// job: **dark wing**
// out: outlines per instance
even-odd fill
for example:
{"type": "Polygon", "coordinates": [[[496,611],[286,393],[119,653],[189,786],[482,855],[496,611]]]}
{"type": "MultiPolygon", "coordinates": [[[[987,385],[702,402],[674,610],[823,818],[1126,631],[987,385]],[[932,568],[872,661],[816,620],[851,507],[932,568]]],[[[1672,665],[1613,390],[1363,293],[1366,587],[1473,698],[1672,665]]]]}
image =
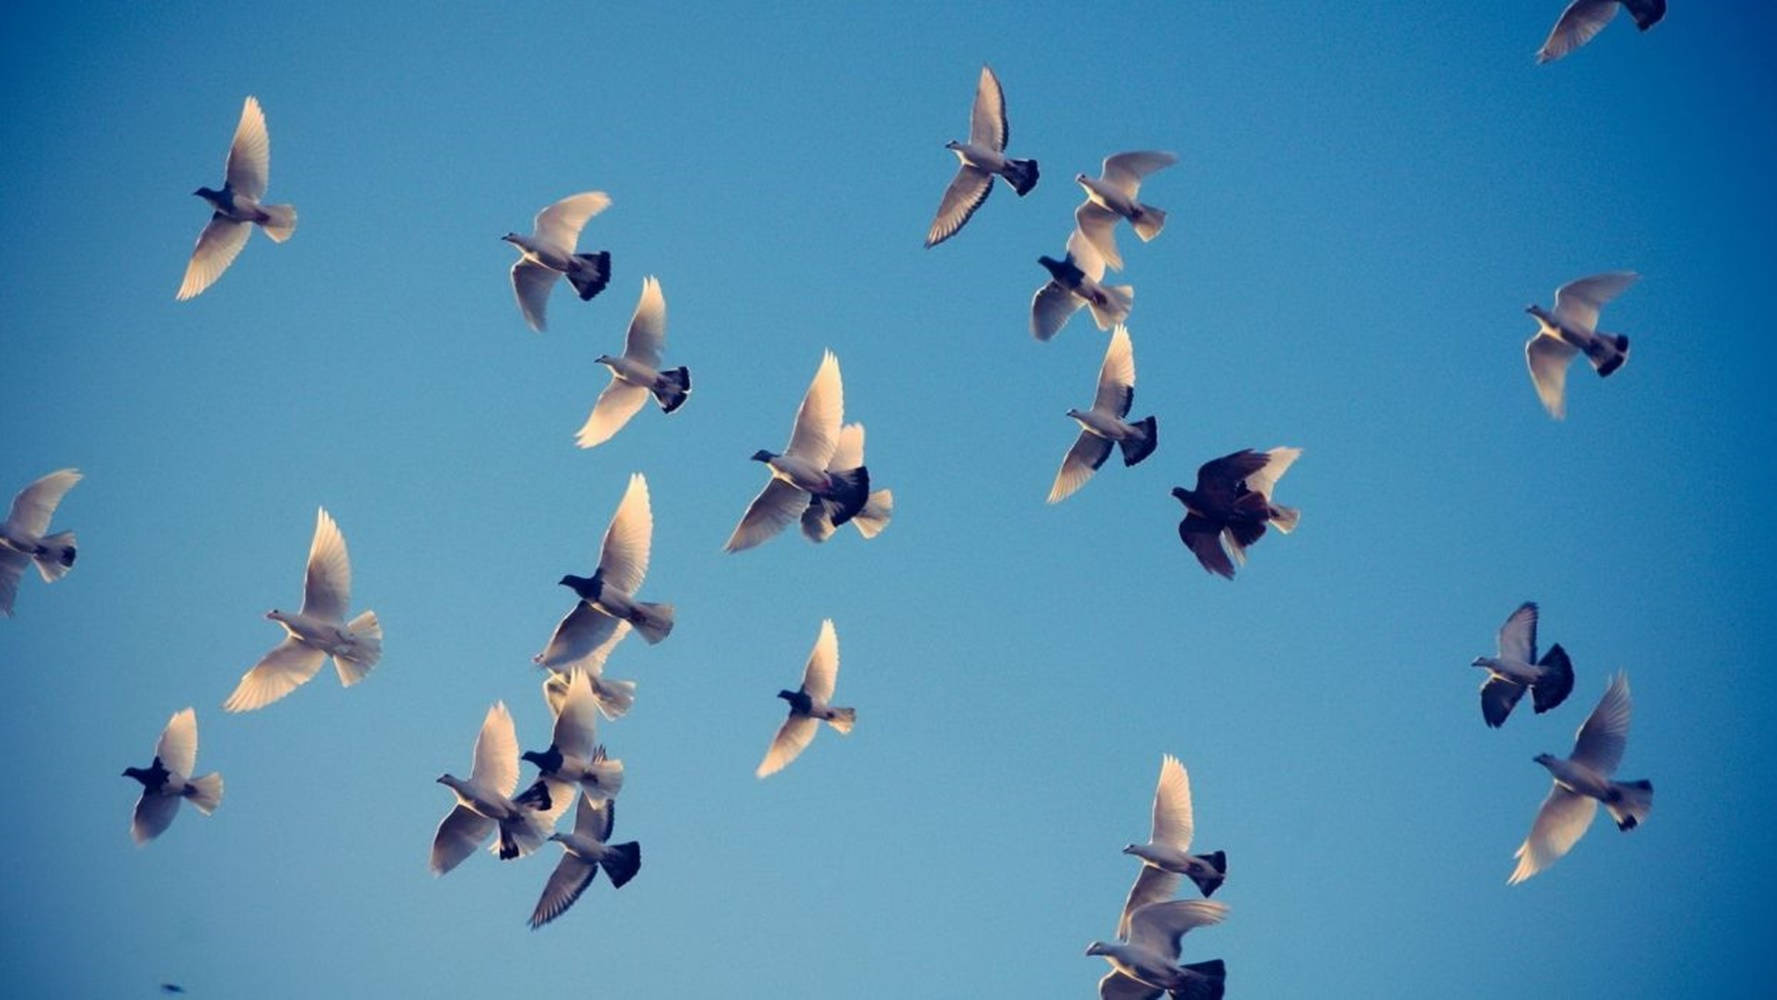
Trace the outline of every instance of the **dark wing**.
{"type": "Polygon", "coordinates": [[[1181,522],[1178,529],[1182,541],[1195,556],[1205,570],[1230,579],[1234,577],[1235,569],[1220,540],[1221,525],[1192,513],[1188,514],[1181,522]]]}
{"type": "Polygon", "coordinates": [[[1203,464],[1198,470],[1196,494],[1206,502],[1231,508],[1243,489],[1242,485],[1247,477],[1263,469],[1269,461],[1269,456],[1249,449],[1244,449],[1203,464]]]}
{"type": "Polygon", "coordinates": [[[1525,691],[1525,687],[1512,681],[1491,674],[1480,690],[1483,715],[1488,726],[1497,728],[1502,725],[1525,691]]]}

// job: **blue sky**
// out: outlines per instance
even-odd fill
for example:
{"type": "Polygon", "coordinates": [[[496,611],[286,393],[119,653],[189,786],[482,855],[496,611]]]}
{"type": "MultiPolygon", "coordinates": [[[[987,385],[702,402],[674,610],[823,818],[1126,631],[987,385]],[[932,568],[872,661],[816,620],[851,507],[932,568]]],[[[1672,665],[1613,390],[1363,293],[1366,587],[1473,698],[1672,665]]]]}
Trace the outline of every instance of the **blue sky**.
{"type": "Polygon", "coordinates": [[[1531,61],[1561,2],[1442,5],[1128,4],[1102,23],[1060,3],[954,11],[916,5],[717,12],[694,6],[391,7],[322,3],[239,16],[159,4],[20,10],[0,42],[7,103],[0,121],[0,323],[10,367],[0,493],[67,465],[87,473],[56,518],[82,540],[78,569],[52,588],[28,578],[0,640],[11,689],[0,710],[17,842],[0,859],[0,979],[31,995],[140,996],[171,980],[200,996],[470,996],[505,990],[786,997],[1090,996],[1105,965],[1081,952],[1114,931],[1163,752],[1182,757],[1195,787],[1198,845],[1230,853],[1229,921],[1186,938],[1186,959],[1226,958],[1231,996],[1755,996],[1766,980],[1754,951],[1772,936],[1770,582],[1773,409],[1764,323],[1777,197],[1767,5],[1684,3],[1644,36],[1625,18],[1557,65],[1531,61]],[[680,626],[663,645],[620,647],[609,672],[641,683],[635,712],[600,733],[628,768],[616,833],[643,843],[643,871],[619,893],[602,880],[556,924],[524,927],[556,850],[506,865],[478,855],[441,880],[426,872],[427,847],[489,703],[505,699],[527,748],[548,742],[533,655],[572,599],[556,579],[587,570],[631,471],[649,477],[657,529],[645,598],[676,603],[680,626]],[[1042,503],[1105,346],[1083,315],[1046,346],[1026,333],[1039,254],[1059,254],[1081,194],[1071,175],[1136,147],[1181,154],[1143,193],[1172,214],[1154,243],[1121,237],[1135,296],[1136,414],[1159,417],[1160,449],[1135,470],[1112,464],[1061,506],[1042,503]],[[791,534],[735,557],[718,550],[763,478],[750,453],[778,446],[824,347],[838,353],[875,482],[896,491],[896,521],[874,542],[846,531],[819,549],[791,534]],[[294,602],[317,505],[338,518],[354,559],[354,606],[376,609],[387,632],[383,665],[350,692],[327,674],[260,713],[225,717],[218,705],[280,632],[262,613],[294,602]],[[1629,672],[1637,709],[1622,776],[1654,780],[1653,816],[1628,836],[1600,821],[1566,858],[1522,887],[1504,882],[1549,780],[1532,755],[1565,752],[1615,670],[1629,672]],[[1277,494],[1306,513],[1296,535],[1264,538],[1236,582],[1206,576],[1178,543],[1171,488],[1216,454],[1289,443],[1306,449],[1277,494]],[[263,102],[273,144],[270,198],[297,204],[301,227],[284,246],[255,235],[233,268],[195,302],[172,299],[244,97],[263,102]],[[1635,352],[1607,383],[1575,368],[1564,424],[1543,415],[1523,369],[1524,307],[1577,276],[1621,267],[1644,277],[1604,314],[1635,352]],[[614,198],[580,245],[613,251],[612,286],[590,304],[556,293],[547,335],[523,327],[499,239],[556,197],[595,188],[614,198]],[[696,392],[671,418],[651,410],[591,453],[572,447],[647,273],[667,294],[670,362],[691,366],[696,392]],[[956,239],[922,250],[983,61],[1005,85],[1014,154],[1040,160],[1044,178],[1023,200],[999,189],[956,239]],[[1578,684],[1565,706],[1485,729],[1469,662],[1524,599],[1574,658],[1578,684]],[[146,760],[168,715],[197,707],[201,766],[226,775],[225,804],[138,850],[126,833],[136,786],[116,774],[146,760]],[[752,777],[823,617],[840,635],[839,696],[860,718],[765,783],[752,777]]]}

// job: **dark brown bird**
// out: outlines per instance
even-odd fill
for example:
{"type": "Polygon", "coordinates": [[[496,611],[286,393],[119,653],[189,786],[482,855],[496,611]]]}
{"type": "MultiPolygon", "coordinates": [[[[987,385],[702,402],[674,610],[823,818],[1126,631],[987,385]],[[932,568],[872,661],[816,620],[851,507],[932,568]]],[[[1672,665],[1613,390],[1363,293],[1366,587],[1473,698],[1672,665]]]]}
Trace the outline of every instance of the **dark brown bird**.
{"type": "Polygon", "coordinates": [[[1233,579],[1237,563],[1244,563],[1245,549],[1262,537],[1269,524],[1288,534],[1300,520],[1300,510],[1272,503],[1271,496],[1278,480],[1302,452],[1300,448],[1280,447],[1261,452],[1245,449],[1207,462],[1198,469],[1195,491],[1176,486],[1171,494],[1185,505],[1187,514],[1178,527],[1181,539],[1207,571],[1233,579]]]}

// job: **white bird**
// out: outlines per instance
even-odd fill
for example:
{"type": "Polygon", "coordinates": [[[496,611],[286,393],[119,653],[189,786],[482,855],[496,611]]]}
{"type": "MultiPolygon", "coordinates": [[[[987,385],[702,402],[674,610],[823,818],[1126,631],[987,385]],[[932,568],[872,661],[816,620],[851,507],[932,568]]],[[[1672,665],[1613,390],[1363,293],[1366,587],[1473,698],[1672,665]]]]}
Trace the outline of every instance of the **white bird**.
{"type": "Polygon", "coordinates": [[[1528,687],[1534,692],[1533,707],[1539,715],[1561,704],[1571,691],[1573,684],[1572,665],[1564,649],[1558,644],[1551,646],[1540,662],[1536,657],[1538,606],[1533,602],[1525,602],[1510,615],[1498,633],[1498,657],[1477,657],[1471,664],[1489,671],[1480,691],[1484,719],[1490,727],[1500,727],[1528,687]]]}
{"type": "Polygon", "coordinates": [[[1661,20],[1666,12],[1666,0],[1574,0],[1563,12],[1537,55],[1537,63],[1542,64],[1561,58],[1591,40],[1616,16],[1619,7],[1626,7],[1634,18],[1639,30],[1646,31],[1661,20]]]}
{"type": "Polygon", "coordinates": [[[823,621],[814,648],[806,665],[801,685],[798,691],[780,690],[776,696],[789,702],[789,712],[756,772],[757,778],[765,778],[781,770],[799,756],[812,740],[823,720],[841,734],[849,734],[855,722],[856,709],[830,706],[839,665],[837,636],[831,618],[823,621]]]}
{"type": "Polygon", "coordinates": [[[198,741],[194,710],[188,706],[171,717],[157,741],[154,760],[147,769],[127,767],[121,776],[135,778],[144,788],[135,806],[131,826],[131,836],[137,844],[144,843],[162,833],[176,817],[180,800],[188,800],[205,815],[211,814],[220,803],[223,793],[223,780],[218,772],[192,778],[196,760],[198,741]]]}
{"type": "Polygon", "coordinates": [[[597,799],[615,798],[623,785],[624,767],[621,761],[607,759],[603,746],[597,743],[596,722],[598,704],[586,671],[573,670],[560,706],[550,705],[556,716],[550,747],[544,752],[526,751],[520,759],[538,766],[540,781],[549,783],[548,791],[552,801],[557,794],[572,797],[576,787],[587,796],[597,799]]]}
{"type": "Polygon", "coordinates": [[[1125,321],[1133,305],[1134,287],[1129,285],[1106,286],[1100,283],[1105,273],[1105,259],[1079,230],[1070,231],[1065,258],[1059,261],[1041,255],[1037,261],[1051,274],[1051,279],[1038,289],[1032,301],[1031,329],[1034,337],[1043,341],[1049,341],[1083,304],[1088,307],[1098,328],[1105,331],[1125,321]]]}
{"type": "Polygon", "coordinates": [[[1650,781],[1619,782],[1612,779],[1625,749],[1631,714],[1631,700],[1626,675],[1619,673],[1577,734],[1573,754],[1565,760],[1546,753],[1533,758],[1554,776],[1552,789],[1539,810],[1529,835],[1514,855],[1519,861],[1508,881],[1512,885],[1530,878],[1566,854],[1589,827],[1601,800],[1621,830],[1635,829],[1651,810],[1652,786],[1650,781]]]}
{"type": "Polygon", "coordinates": [[[283,625],[287,637],[246,673],[222,707],[229,712],[253,711],[280,699],[313,677],[331,655],[342,685],[348,687],[363,679],[380,660],[383,634],[374,611],[365,610],[348,623],[344,620],[350,603],[351,571],[345,540],[328,512],[320,507],[306,567],[301,610],[295,614],[274,609],[264,616],[283,625]]]}
{"type": "Polygon", "coordinates": [[[1137,910],[1129,920],[1128,940],[1116,943],[1092,942],[1085,954],[1102,956],[1113,968],[1099,983],[1100,1000],[1153,1000],[1165,992],[1183,1000],[1220,1000],[1226,973],[1221,959],[1179,966],[1180,939],[1192,928],[1222,923],[1229,909],[1225,903],[1207,900],[1176,900],[1149,904],[1137,910]]]}
{"type": "Polygon", "coordinates": [[[1539,321],[1539,330],[1526,344],[1526,355],[1531,377],[1541,401],[1552,416],[1559,420],[1565,416],[1564,392],[1568,365],[1576,353],[1584,352],[1601,378],[1613,374],[1628,358],[1629,337],[1596,331],[1599,309],[1635,282],[1639,276],[1632,272],[1609,272],[1572,281],[1557,290],[1555,307],[1552,314],[1533,304],[1525,309],[1539,321]]]}
{"type": "Polygon", "coordinates": [[[634,473],[605,534],[598,566],[590,578],[567,574],[558,583],[573,590],[580,600],[559,623],[538,662],[555,667],[574,663],[614,644],[620,625],[631,625],[651,645],[669,636],[676,618],[671,604],[641,602],[634,599],[648,571],[653,525],[648,487],[644,475],[634,473]]]}
{"type": "Polygon", "coordinates": [[[176,297],[185,301],[203,292],[229,267],[247,241],[253,224],[259,225],[268,237],[281,244],[292,236],[298,219],[294,207],[288,204],[261,204],[269,181],[269,138],[260,104],[250,95],[245,101],[225,165],[225,184],[220,191],[201,186],[193,194],[206,200],[214,208],[212,218],[200,234],[176,297]]]}
{"type": "MultiPolygon", "coordinates": [[[[885,489],[871,492],[862,508],[852,518],[850,522],[866,540],[874,538],[887,526],[893,515],[893,492],[885,489]]],[[[861,424],[847,424],[842,427],[836,447],[827,465],[828,471],[833,472],[864,466],[865,427],[861,424]]],[[[816,543],[822,543],[837,530],[830,518],[826,505],[811,496],[801,520],[804,535],[816,543]]]]}
{"type": "Polygon", "coordinates": [[[1134,466],[1151,454],[1157,445],[1157,425],[1154,417],[1150,416],[1132,424],[1124,421],[1132,407],[1135,373],[1131,341],[1125,327],[1119,323],[1112,335],[1099,372],[1094,403],[1088,410],[1069,409],[1066,414],[1080,425],[1081,432],[1064,457],[1047,499],[1052,504],[1067,498],[1081,487],[1105,461],[1114,445],[1121,448],[1125,466],[1134,466]]]}
{"type": "Polygon", "coordinates": [[[582,300],[589,300],[605,288],[610,276],[610,254],[605,251],[586,254],[576,253],[578,236],[588,219],[607,208],[611,200],[604,192],[592,191],[568,196],[542,209],[535,218],[533,235],[509,233],[500,238],[517,246],[522,256],[511,268],[511,280],[521,313],[534,331],[542,332],[546,327],[546,308],[548,297],[557,279],[565,274],[582,300]]]}
{"type": "Polygon", "coordinates": [[[1075,179],[1086,190],[1086,200],[1074,212],[1079,231],[1097,248],[1110,268],[1121,270],[1124,264],[1115,244],[1114,231],[1118,219],[1127,219],[1143,242],[1150,241],[1162,231],[1167,213],[1156,207],[1140,203],[1137,199],[1142,181],[1147,175],[1176,163],[1178,158],[1175,154],[1155,151],[1135,151],[1114,154],[1104,159],[1100,178],[1092,178],[1081,172],[1075,179]]]}
{"type": "Polygon", "coordinates": [[[609,680],[602,675],[611,650],[632,630],[627,622],[621,622],[604,641],[589,648],[581,648],[578,639],[578,629],[558,630],[545,650],[533,657],[533,661],[548,671],[541,690],[552,712],[558,715],[575,671],[587,675],[599,712],[611,720],[622,718],[633,706],[637,682],[629,680],[609,680]]]}
{"type": "Polygon", "coordinates": [[[991,193],[995,173],[1002,176],[1021,197],[1036,185],[1039,174],[1037,160],[1008,158],[1003,153],[1010,136],[1000,82],[988,66],[983,66],[971,112],[969,139],[966,143],[952,140],[945,147],[955,153],[960,163],[958,172],[946,190],[925,241],[928,249],[956,234],[991,193]]]}
{"type": "Polygon", "coordinates": [[[18,586],[26,567],[34,563],[45,583],[54,583],[69,572],[76,558],[76,535],[71,531],[47,534],[53,514],[64,496],[83,476],[75,469],[62,469],[41,477],[25,487],[14,498],[6,520],[0,527],[0,614],[11,617],[18,586]]]}
{"type": "Polygon", "coordinates": [[[452,789],[458,802],[438,826],[430,856],[430,868],[435,875],[445,875],[475,851],[497,828],[499,835],[491,850],[504,861],[533,852],[545,842],[559,814],[566,811],[567,801],[555,801],[536,786],[521,799],[510,798],[519,778],[518,746],[512,720],[503,702],[497,702],[489,709],[476,740],[471,774],[467,780],[445,773],[436,780],[452,789]]]}
{"type": "Polygon", "coordinates": [[[761,544],[802,515],[811,498],[822,503],[828,521],[836,527],[852,519],[869,502],[869,473],[863,465],[847,469],[829,469],[829,463],[838,447],[843,421],[843,387],[839,364],[831,350],[827,352],[798,409],[789,443],[781,455],[760,449],[751,458],[767,464],[773,474],[764,490],[756,496],[725,545],[725,551],[736,552],[761,544]]]}
{"type": "Polygon", "coordinates": [[[614,824],[614,802],[608,799],[596,802],[583,796],[579,801],[574,829],[570,834],[552,834],[549,839],[563,844],[564,853],[548,881],[529,921],[530,928],[535,929],[561,915],[576,901],[594,879],[599,868],[603,867],[615,887],[619,889],[638,873],[641,862],[639,843],[608,844],[614,824]]]}
{"type": "Polygon", "coordinates": [[[612,371],[611,379],[596,401],[576,440],[580,448],[592,448],[610,439],[637,413],[652,394],[664,413],[672,413],[685,402],[691,387],[688,369],[684,366],[665,371],[659,370],[666,331],[666,305],[658,280],[650,276],[645,278],[642,292],[628,329],[624,351],[621,356],[602,355],[595,360],[612,371]]]}
{"type": "Polygon", "coordinates": [[[1172,899],[1177,892],[1181,877],[1189,877],[1206,897],[1213,895],[1226,878],[1226,857],[1223,851],[1194,856],[1189,850],[1194,832],[1192,800],[1187,773],[1176,757],[1165,754],[1154,798],[1151,837],[1146,845],[1129,844],[1122,851],[1140,858],[1143,865],[1127,899],[1117,930],[1119,938],[1128,939],[1133,913],[1147,905],[1172,899]]]}

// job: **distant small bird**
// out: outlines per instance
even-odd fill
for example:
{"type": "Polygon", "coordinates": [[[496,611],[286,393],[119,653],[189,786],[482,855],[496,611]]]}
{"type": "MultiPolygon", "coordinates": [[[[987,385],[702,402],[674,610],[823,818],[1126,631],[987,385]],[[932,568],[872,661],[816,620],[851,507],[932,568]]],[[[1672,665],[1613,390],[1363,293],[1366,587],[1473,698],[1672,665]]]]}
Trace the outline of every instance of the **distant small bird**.
{"type": "Polygon", "coordinates": [[[351,571],[345,540],[328,512],[320,507],[307,564],[301,610],[294,614],[273,609],[264,616],[281,624],[288,636],[245,674],[222,708],[230,712],[254,711],[282,698],[318,673],[328,656],[332,656],[342,685],[348,687],[362,680],[380,660],[383,634],[374,611],[364,611],[347,623],[344,617],[350,605],[351,571]]]}
{"type": "Polygon", "coordinates": [[[869,475],[866,466],[832,470],[828,465],[837,449],[843,424],[843,386],[839,364],[833,353],[827,350],[798,410],[788,445],[782,455],[760,449],[751,458],[769,466],[772,476],[764,490],[754,498],[725,546],[725,552],[739,552],[768,540],[803,514],[811,498],[823,505],[826,520],[836,528],[850,520],[864,508],[870,497],[869,475]]]}
{"type": "Polygon", "coordinates": [[[573,833],[567,834],[553,833],[548,839],[562,844],[564,852],[548,881],[529,920],[530,928],[536,929],[561,915],[579,898],[594,879],[599,868],[603,866],[615,888],[621,888],[638,873],[641,862],[639,843],[608,844],[614,825],[614,801],[608,799],[596,801],[582,795],[579,801],[573,833]]]}
{"type": "Polygon", "coordinates": [[[1134,913],[1147,905],[1173,899],[1182,877],[1189,877],[1206,898],[1213,895],[1226,878],[1226,854],[1221,851],[1199,855],[1189,853],[1194,830],[1192,801],[1187,772],[1176,757],[1165,754],[1155,794],[1150,842],[1141,845],[1129,844],[1122,852],[1139,858],[1144,863],[1126,901],[1117,929],[1119,938],[1128,938],[1134,913]]]}
{"type": "Polygon", "coordinates": [[[611,200],[604,192],[592,191],[568,196],[544,208],[535,217],[533,234],[527,236],[509,232],[500,239],[517,246],[522,256],[511,268],[511,280],[521,313],[534,331],[543,332],[546,327],[546,307],[549,294],[558,278],[565,274],[581,299],[590,300],[606,287],[610,276],[610,254],[606,251],[584,254],[576,252],[578,236],[588,219],[607,208],[611,200]]]}
{"type": "Polygon", "coordinates": [[[153,761],[147,769],[127,767],[121,776],[133,778],[144,787],[135,807],[131,827],[131,836],[139,845],[160,835],[174,819],[181,800],[189,800],[202,814],[209,815],[219,806],[223,795],[223,780],[218,772],[192,778],[196,760],[198,741],[194,710],[188,706],[171,717],[158,740],[153,761]]]}
{"type": "Polygon", "coordinates": [[[173,983],[161,983],[159,987],[162,993],[171,994],[183,994],[187,992],[183,987],[173,983]]]}
{"type": "Polygon", "coordinates": [[[1125,327],[1119,323],[1112,335],[1099,371],[1095,401],[1088,410],[1069,409],[1066,414],[1080,425],[1082,431],[1065,456],[1048,496],[1048,503],[1057,503],[1077,491],[1105,461],[1114,445],[1121,448],[1125,466],[1138,464],[1152,453],[1157,444],[1157,427],[1153,415],[1132,424],[1124,421],[1132,406],[1135,372],[1131,342],[1125,327]]]}
{"type": "Polygon", "coordinates": [[[1225,967],[1221,959],[1179,966],[1180,939],[1193,928],[1221,923],[1229,910],[1226,904],[1208,900],[1175,900],[1142,906],[1129,919],[1128,940],[1116,943],[1092,942],[1085,955],[1103,957],[1113,968],[1099,983],[1100,1000],[1155,1000],[1164,992],[1179,1000],[1220,1000],[1224,991],[1225,967]]]}
{"type": "MultiPolygon", "coordinates": [[[[893,514],[893,491],[885,489],[871,492],[862,508],[849,521],[865,539],[875,538],[888,524],[893,514]]],[[[861,424],[847,424],[842,427],[837,445],[827,465],[830,473],[864,466],[865,427],[861,424]]],[[[822,543],[836,531],[825,504],[812,494],[801,518],[803,534],[815,543],[822,543]]]]}
{"type": "Polygon", "coordinates": [[[1564,759],[1545,753],[1533,758],[1555,776],[1551,790],[1538,812],[1529,835],[1514,855],[1519,861],[1508,882],[1513,885],[1532,877],[1566,854],[1589,827],[1601,800],[1622,831],[1633,830],[1651,810],[1652,786],[1650,781],[1619,782],[1612,780],[1624,751],[1631,717],[1631,700],[1626,675],[1619,673],[1611,682],[1600,702],[1579,730],[1571,757],[1564,759]]]}
{"type": "Polygon", "coordinates": [[[297,224],[297,213],[291,204],[261,204],[269,181],[269,139],[261,107],[251,95],[245,101],[225,165],[225,184],[220,191],[201,186],[193,194],[206,200],[214,208],[212,218],[200,234],[176,297],[180,301],[191,299],[206,290],[229,267],[247,241],[253,224],[258,224],[269,238],[280,243],[290,238],[297,224]]]}
{"type": "Polygon", "coordinates": [[[1199,467],[1195,491],[1176,486],[1171,494],[1186,506],[1187,515],[1179,525],[1179,536],[1207,571],[1233,579],[1236,563],[1245,563],[1245,550],[1263,536],[1268,524],[1285,533],[1293,531],[1300,519],[1299,509],[1273,504],[1271,497],[1277,482],[1302,452],[1300,448],[1278,447],[1262,453],[1247,449],[1212,460],[1199,467]]]}
{"type": "Polygon", "coordinates": [[[945,147],[955,153],[960,162],[957,174],[946,190],[925,241],[928,249],[956,234],[992,192],[993,175],[1000,174],[1021,197],[1034,187],[1038,179],[1038,166],[1035,160],[1007,158],[1003,153],[1010,136],[1003,94],[998,80],[990,68],[983,65],[971,114],[969,140],[965,143],[952,140],[945,147]]]}
{"type": "Polygon", "coordinates": [[[1127,219],[1143,242],[1150,241],[1162,232],[1167,212],[1136,200],[1142,181],[1147,175],[1176,163],[1178,158],[1175,154],[1155,151],[1135,151],[1115,154],[1104,159],[1100,178],[1091,178],[1083,173],[1076,175],[1076,181],[1086,190],[1086,200],[1074,212],[1079,231],[1097,248],[1111,269],[1122,270],[1123,264],[1115,242],[1114,231],[1118,219],[1127,219]]]}
{"type": "Polygon", "coordinates": [[[756,772],[757,777],[764,778],[776,773],[796,759],[811,742],[823,721],[842,734],[849,734],[855,722],[855,708],[830,706],[839,664],[837,635],[831,618],[823,621],[813,650],[807,663],[800,688],[796,691],[780,690],[776,696],[788,702],[789,712],[756,772]]]}
{"type": "Polygon", "coordinates": [[[498,830],[499,835],[492,849],[503,861],[529,854],[545,842],[559,813],[565,812],[568,802],[552,800],[545,789],[536,787],[522,799],[510,798],[519,780],[519,752],[512,719],[503,702],[496,702],[488,711],[475,744],[472,771],[467,781],[447,773],[435,780],[453,790],[457,803],[438,826],[431,852],[429,866],[436,876],[450,872],[498,830]]]}
{"type": "Polygon", "coordinates": [[[58,581],[72,569],[77,553],[75,532],[66,531],[46,536],[54,512],[64,496],[83,476],[75,469],[62,469],[41,477],[25,487],[14,498],[6,521],[0,525],[0,614],[11,618],[15,598],[25,567],[34,563],[46,584],[58,581]]]}
{"type": "Polygon", "coordinates": [[[1551,62],[1564,56],[1591,40],[1616,16],[1619,7],[1628,8],[1640,31],[1646,31],[1663,18],[1667,7],[1666,0],[1575,0],[1564,11],[1537,55],[1538,64],[1551,62]]]}
{"type": "Polygon", "coordinates": [[[1133,304],[1134,288],[1129,285],[1108,286],[1100,284],[1105,272],[1105,262],[1101,254],[1076,228],[1069,234],[1066,256],[1060,261],[1041,255],[1037,261],[1051,274],[1051,279],[1039,288],[1031,303],[1031,328],[1033,336],[1045,342],[1053,338],[1082,305],[1088,307],[1099,330],[1107,330],[1126,320],[1133,304]]]}
{"type": "Polygon", "coordinates": [[[1501,726],[1527,688],[1532,689],[1534,711],[1540,714],[1560,705],[1571,691],[1574,680],[1570,658],[1559,644],[1552,645],[1540,662],[1536,658],[1538,607],[1534,602],[1525,602],[1510,615],[1498,633],[1498,657],[1476,657],[1471,664],[1489,671],[1480,691],[1484,719],[1491,728],[1501,726]]]}
{"type": "Polygon", "coordinates": [[[556,713],[551,743],[547,750],[525,752],[520,758],[539,767],[539,782],[548,783],[547,791],[552,800],[557,795],[571,797],[577,789],[595,800],[616,797],[623,785],[624,767],[621,761],[608,759],[603,746],[597,743],[596,725],[597,705],[587,672],[576,670],[571,672],[566,693],[558,708],[551,706],[556,713]]]}
{"type": "Polygon", "coordinates": [[[1635,282],[1639,276],[1632,272],[1609,272],[1573,281],[1557,289],[1553,315],[1534,304],[1525,310],[1539,320],[1539,331],[1526,343],[1526,355],[1531,377],[1540,398],[1548,412],[1558,420],[1565,416],[1564,392],[1567,369],[1575,353],[1584,352],[1601,378],[1613,374],[1628,358],[1629,337],[1596,331],[1599,309],[1635,282]]]}
{"type": "Polygon", "coordinates": [[[608,440],[627,423],[652,395],[664,413],[672,413],[686,402],[691,386],[688,369],[684,366],[665,371],[659,371],[666,330],[666,304],[658,281],[650,275],[644,279],[643,289],[628,329],[623,355],[615,357],[603,354],[595,360],[610,369],[612,376],[577,435],[577,445],[582,448],[591,448],[608,440]]]}
{"type": "Polygon", "coordinates": [[[638,472],[630,477],[629,484],[604,537],[599,564],[590,578],[566,574],[557,583],[573,590],[580,600],[560,622],[539,661],[572,664],[615,642],[620,624],[631,625],[651,645],[669,636],[676,618],[672,604],[640,602],[634,598],[647,573],[651,549],[652,519],[647,480],[638,472]]]}

